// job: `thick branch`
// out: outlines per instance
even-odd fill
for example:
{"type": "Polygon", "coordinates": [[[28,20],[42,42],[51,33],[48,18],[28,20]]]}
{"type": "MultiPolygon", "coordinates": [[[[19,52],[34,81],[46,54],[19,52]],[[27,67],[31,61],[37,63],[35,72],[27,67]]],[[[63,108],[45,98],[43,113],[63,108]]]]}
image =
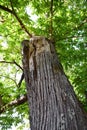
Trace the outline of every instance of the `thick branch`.
{"type": "Polygon", "coordinates": [[[31,35],[21,20],[17,15],[13,9],[12,10],[4,6],[0,5],[0,9],[1,9],[10,13],[15,16],[17,20],[20,24],[21,28],[24,29],[27,34],[31,37],[32,37],[32,33],[31,35]]]}
{"type": "Polygon", "coordinates": [[[22,29],[24,29],[27,34],[31,37],[32,37],[32,33],[31,35],[25,26],[22,22],[20,18],[19,18],[15,12],[14,11],[14,15],[20,24],[22,29]]]}
{"type": "Polygon", "coordinates": [[[13,14],[12,10],[4,6],[0,5],[0,9],[1,9],[10,13],[13,14]]]}
{"type": "Polygon", "coordinates": [[[24,95],[18,99],[15,100],[10,102],[11,103],[6,104],[5,106],[1,107],[0,112],[0,114],[4,112],[8,109],[12,107],[12,106],[16,106],[15,107],[24,103],[27,101],[27,95],[24,95]]]}

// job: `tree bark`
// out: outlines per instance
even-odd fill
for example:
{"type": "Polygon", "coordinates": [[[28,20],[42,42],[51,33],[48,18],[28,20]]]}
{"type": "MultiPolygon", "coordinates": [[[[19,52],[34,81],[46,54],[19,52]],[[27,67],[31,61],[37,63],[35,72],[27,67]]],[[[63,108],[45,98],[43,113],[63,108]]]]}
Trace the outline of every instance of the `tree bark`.
{"type": "Polygon", "coordinates": [[[36,36],[36,37],[30,39],[30,41],[25,44],[21,44],[23,45],[23,66],[25,78],[25,80],[27,88],[27,94],[30,111],[29,115],[30,119],[31,130],[87,130],[87,121],[81,107],[80,106],[72,87],[65,74],[64,73],[62,66],[59,61],[53,45],[52,44],[49,40],[43,37],[36,36]]]}

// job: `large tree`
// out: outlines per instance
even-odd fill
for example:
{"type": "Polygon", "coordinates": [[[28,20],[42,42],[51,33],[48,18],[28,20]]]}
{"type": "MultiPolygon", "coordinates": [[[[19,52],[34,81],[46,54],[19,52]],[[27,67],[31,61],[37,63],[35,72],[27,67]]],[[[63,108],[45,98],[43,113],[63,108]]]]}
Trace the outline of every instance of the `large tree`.
{"type": "Polygon", "coordinates": [[[19,76],[24,72],[27,89],[30,112],[30,121],[32,129],[45,129],[49,130],[54,129],[54,130],[59,129],[86,129],[85,119],[84,115],[72,88],[64,73],[56,54],[54,50],[54,45],[56,50],[63,65],[65,71],[72,83],[75,91],[78,97],[82,102],[86,111],[87,99],[87,88],[86,90],[87,83],[86,79],[87,75],[86,73],[87,45],[87,34],[86,29],[87,25],[86,10],[86,6],[87,2],[81,0],[78,2],[77,0],[73,1],[70,0],[66,1],[55,1],[51,0],[47,1],[35,1],[33,0],[29,2],[28,0],[21,1],[9,0],[5,1],[1,0],[0,3],[0,14],[1,12],[0,21],[0,53],[0,101],[0,111],[2,114],[0,120],[1,126],[2,124],[2,129],[7,129],[14,122],[15,124],[22,121],[22,117],[26,117],[28,105],[24,102],[27,100],[26,94],[25,83],[20,80],[23,75],[19,76]],[[28,39],[23,47],[23,59],[24,69],[22,66],[22,59],[21,55],[20,46],[21,41],[27,39],[28,39]],[[45,37],[36,38],[32,35],[42,35],[45,37]],[[29,62],[31,63],[30,67],[26,68],[29,62]],[[30,58],[32,54],[34,58],[30,58]],[[27,58],[26,65],[25,63],[26,57],[27,58]],[[34,66],[32,65],[34,60],[34,66]],[[30,38],[30,42],[28,41],[30,38]],[[79,117],[81,120],[80,122],[79,117]]]}
{"type": "Polygon", "coordinates": [[[36,36],[29,40],[31,41],[23,41],[22,45],[23,47],[23,65],[24,73],[27,89],[27,93],[28,101],[30,109],[30,120],[31,130],[86,130],[87,128],[87,120],[85,115],[82,110],[80,105],[69,82],[66,77],[63,71],[63,69],[58,59],[53,46],[51,42],[45,38],[36,36]]]}

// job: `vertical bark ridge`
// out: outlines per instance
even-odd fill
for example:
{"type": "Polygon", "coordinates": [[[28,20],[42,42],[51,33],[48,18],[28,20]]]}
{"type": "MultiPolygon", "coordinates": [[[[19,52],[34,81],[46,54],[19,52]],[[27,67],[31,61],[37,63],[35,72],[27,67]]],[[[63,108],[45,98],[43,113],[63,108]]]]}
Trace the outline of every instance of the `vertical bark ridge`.
{"type": "MultiPolygon", "coordinates": [[[[61,78],[63,74],[59,71],[56,75],[52,72],[52,68],[51,57],[50,55],[46,53],[42,53],[37,59],[40,59],[38,64],[39,64],[40,67],[38,69],[40,76],[40,80],[38,79],[36,80],[40,82],[38,83],[37,82],[36,86],[34,82],[34,85],[39,88],[35,88],[34,87],[37,98],[36,96],[35,98],[33,94],[33,102],[34,106],[36,104],[36,109],[35,107],[36,114],[34,115],[35,116],[36,124],[33,120],[34,124],[33,124],[35,127],[35,123],[37,127],[33,128],[36,130],[66,130],[64,129],[71,130],[79,130],[77,126],[77,118],[75,118],[75,110],[76,112],[75,106],[77,102],[75,101],[73,102],[75,95],[72,95],[72,89],[68,89],[68,87],[66,91],[66,87],[70,86],[69,85],[68,82],[65,83],[62,78],[61,78]],[[72,123],[74,125],[69,125],[72,123]],[[41,94],[39,94],[40,91],[41,94]],[[39,86],[37,85],[38,84],[39,84],[39,86]],[[66,108],[67,105],[67,110],[66,108]],[[39,92],[37,92],[38,90],[39,92]],[[36,102],[35,100],[36,98],[36,102]],[[69,96],[66,96],[67,95],[69,96]],[[70,96],[72,97],[69,97],[70,96]],[[35,101],[35,104],[34,103],[35,101]]],[[[35,82],[36,82],[37,81],[32,81],[35,82]]]]}

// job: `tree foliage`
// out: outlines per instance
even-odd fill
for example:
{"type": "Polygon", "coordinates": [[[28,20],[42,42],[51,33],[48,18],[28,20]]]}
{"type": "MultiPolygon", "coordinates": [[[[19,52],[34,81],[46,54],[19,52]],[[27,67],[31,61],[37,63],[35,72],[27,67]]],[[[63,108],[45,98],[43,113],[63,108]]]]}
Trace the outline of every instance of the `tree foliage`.
{"type": "Polygon", "coordinates": [[[6,129],[10,127],[13,122],[15,126],[18,122],[23,122],[23,117],[27,117],[28,110],[27,103],[21,103],[21,105],[17,104],[13,105],[9,108],[7,104],[9,104],[13,101],[19,101],[16,99],[19,99],[26,94],[25,82],[24,84],[24,81],[19,89],[18,85],[19,81],[20,81],[22,71],[22,63],[21,48],[20,44],[22,40],[27,39],[28,39],[33,35],[42,35],[46,37],[51,38],[54,42],[55,40],[55,47],[65,71],[70,80],[79,99],[82,103],[85,110],[87,111],[87,72],[86,74],[87,68],[87,14],[87,1],[85,0],[73,0],[38,0],[39,1],[31,0],[32,1],[26,0],[22,0],[24,1],[18,0],[1,0],[0,3],[0,99],[2,100],[2,104],[0,106],[4,111],[1,115],[0,120],[0,124],[2,125],[2,129],[6,129]],[[15,115],[13,114],[16,113],[15,115]]]}

